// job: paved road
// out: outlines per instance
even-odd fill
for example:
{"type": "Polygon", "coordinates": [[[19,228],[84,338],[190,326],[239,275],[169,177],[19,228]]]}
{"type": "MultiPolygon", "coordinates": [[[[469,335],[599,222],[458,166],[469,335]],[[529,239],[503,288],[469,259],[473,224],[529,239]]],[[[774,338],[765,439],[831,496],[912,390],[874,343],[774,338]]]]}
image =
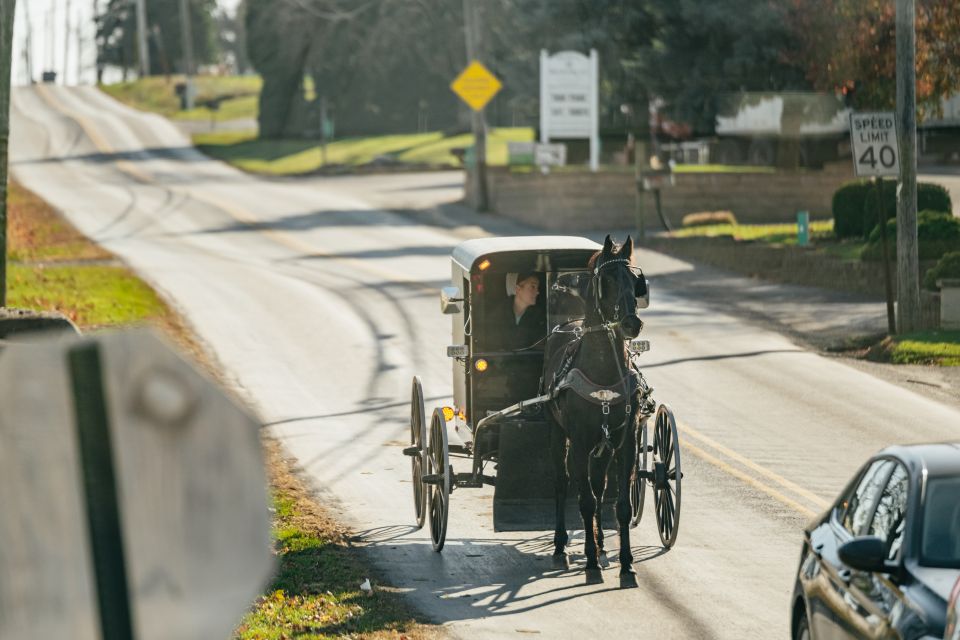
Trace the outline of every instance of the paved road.
{"type": "Polygon", "coordinates": [[[12,165],[16,178],[60,208],[83,231],[126,260],[177,305],[223,365],[235,389],[250,401],[269,429],[298,460],[327,504],[356,529],[390,584],[408,593],[417,605],[459,637],[480,638],[535,634],[550,637],[626,634],[679,638],[767,638],[788,636],[788,602],[803,523],[826,504],[863,458],[888,443],[953,437],[960,411],[805,349],[776,332],[670,290],[668,277],[691,267],[653,254],[642,258],[663,281],[645,318],[653,350],[646,358],[646,372],[659,400],[675,406],[681,422],[685,472],[680,539],[677,548],[662,554],[649,513],[633,536],[640,587],[619,589],[614,536],[603,583],[586,585],[578,545],[567,570],[551,564],[549,535],[492,533],[489,490],[455,493],[447,547],[441,555],[431,552],[426,531],[413,531],[408,462],[398,452],[407,437],[409,382],[415,372],[423,377],[428,405],[442,403],[450,393],[450,363],[444,355],[450,320],[438,313],[436,291],[449,277],[448,252],[462,237],[484,233],[475,225],[431,226],[427,215],[390,213],[456,192],[456,174],[302,181],[256,179],[205,159],[166,121],[124,108],[93,89],[45,86],[14,91],[12,165]]]}

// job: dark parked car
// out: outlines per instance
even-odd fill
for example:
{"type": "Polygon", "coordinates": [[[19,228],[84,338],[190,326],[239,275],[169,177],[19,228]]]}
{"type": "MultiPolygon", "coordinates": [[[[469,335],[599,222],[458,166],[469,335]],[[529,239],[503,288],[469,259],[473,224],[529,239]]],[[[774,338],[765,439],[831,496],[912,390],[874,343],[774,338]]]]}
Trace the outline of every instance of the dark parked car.
{"type": "Polygon", "coordinates": [[[951,594],[950,602],[948,603],[947,626],[944,636],[944,640],[960,640],[960,577],[958,579],[951,594]]]}
{"type": "Polygon", "coordinates": [[[792,602],[792,637],[796,640],[850,639],[941,639],[945,632],[948,596],[960,576],[960,443],[892,446],[873,456],[853,478],[830,509],[807,527],[792,602]]]}

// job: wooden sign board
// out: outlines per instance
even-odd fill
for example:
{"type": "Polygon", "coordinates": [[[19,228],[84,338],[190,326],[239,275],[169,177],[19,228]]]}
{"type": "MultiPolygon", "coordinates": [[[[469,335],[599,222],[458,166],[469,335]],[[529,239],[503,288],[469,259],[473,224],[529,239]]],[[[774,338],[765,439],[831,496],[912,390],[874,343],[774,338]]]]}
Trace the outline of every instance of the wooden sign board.
{"type": "Polygon", "coordinates": [[[80,640],[116,637],[116,628],[125,626],[110,598],[127,597],[132,636],[141,640],[227,638],[270,576],[273,567],[266,481],[257,421],[147,330],[138,330],[83,339],[64,339],[27,345],[8,344],[0,354],[0,562],[0,638],[68,638],[80,640]],[[90,399],[99,387],[103,420],[90,422],[98,403],[90,399]],[[109,501],[112,495],[117,539],[110,539],[109,501]]]}

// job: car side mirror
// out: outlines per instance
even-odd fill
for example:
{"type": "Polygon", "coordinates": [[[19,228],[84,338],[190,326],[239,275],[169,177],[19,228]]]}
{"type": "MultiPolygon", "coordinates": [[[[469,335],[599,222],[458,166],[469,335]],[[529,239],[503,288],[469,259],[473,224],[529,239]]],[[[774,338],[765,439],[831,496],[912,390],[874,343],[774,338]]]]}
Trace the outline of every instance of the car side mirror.
{"type": "Polygon", "coordinates": [[[443,287],[440,292],[441,312],[448,315],[460,313],[462,308],[460,303],[464,301],[460,289],[452,285],[448,287],[443,287]]]}
{"type": "Polygon", "coordinates": [[[649,307],[649,282],[645,277],[641,275],[635,288],[635,295],[637,299],[637,307],[641,309],[645,309],[649,307]]]}
{"type": "Polygon", "coordinates": [[[850,568],[860,571],[882,573],[892,573],[896,571],[896,565],[886,560],[887,548],[886,543],[877,536],[861,536],[847,542],[840,546],[838,550],[838,555],[841,561],[850,568]]]}

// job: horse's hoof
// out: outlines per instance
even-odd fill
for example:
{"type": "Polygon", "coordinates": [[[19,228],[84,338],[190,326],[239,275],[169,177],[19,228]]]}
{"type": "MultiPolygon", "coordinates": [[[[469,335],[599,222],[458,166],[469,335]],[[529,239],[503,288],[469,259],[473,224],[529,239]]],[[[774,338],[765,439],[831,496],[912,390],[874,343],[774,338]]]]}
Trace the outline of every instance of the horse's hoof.
{"type": "Polygon", "coordinates": [[[552,563],[555,568],[568,569],[569,567],[569,561],[566,553],[560,552],[562,553],[555,553],[552,557],[552,563]]]}
{"type": "Polygon", "coordinates": [[[631,571],[631,572],[625,574],[621,572],[620,577],[620,589],[634,588],[638,588],[638,585],[635,573],[631,571]]]}
{"type": "Polygon", "coordinates": [[[589,585],[596,584],[603,584],[603,578],[602,571],[598,567],[594,568],[589,568],[589,566],[585,572],[585,584],[589,585]]]}

